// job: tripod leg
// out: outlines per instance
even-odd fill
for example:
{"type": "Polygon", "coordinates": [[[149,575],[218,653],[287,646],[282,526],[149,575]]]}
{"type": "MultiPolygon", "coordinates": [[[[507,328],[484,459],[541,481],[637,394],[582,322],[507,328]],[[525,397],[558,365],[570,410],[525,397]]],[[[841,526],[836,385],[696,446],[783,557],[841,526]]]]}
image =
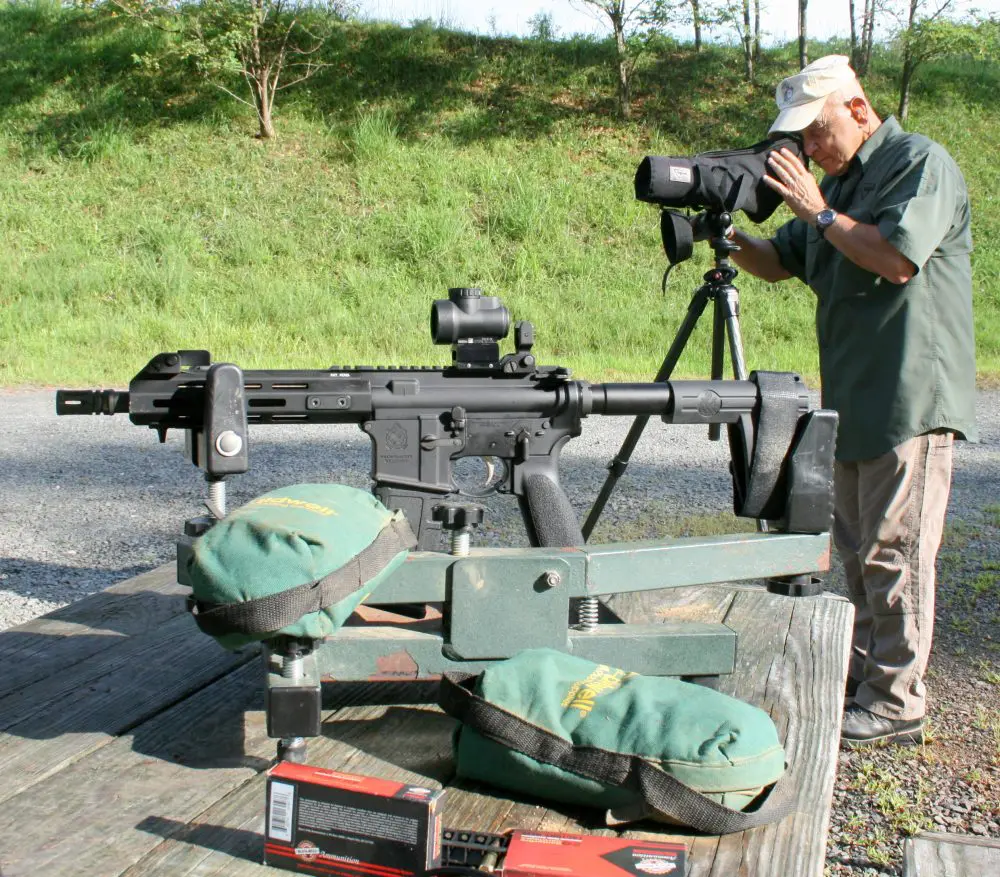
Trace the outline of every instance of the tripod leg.
{"type": "MultiPolygon", "coordinates": [[[[711,376],[713,380],[721,380],[723,376],[725,349],[725,339],[724,335],[726,324],[718,293],[714,299],[713,314],[713,330],[711,376]]],[[[715,423],[709,425],[708,437],[710,441],[719,441],[721,436],[721,424],[715,423]]]]}
{"type": "Polygon", "coordinates": [[[742,339],[739,318],[739,305],[738,294],[734,288],[727,293],[727,301],[724,318],[729,342],[735,380],[746,380],[748,372],[744,356],[742,339]]]}
{"type": "MultiPolygon", "coordinates": [[[[625,473],[631,456],[649,419],[648,414],[636,417],[617,455],[608,465],[609,473],[582,527],[583,536],[585,540],[589,538],[609,498],[621,476],[625,473]]],[[[665,382],[672,373],[688,340],[705,308],[711,295],[711,288],[706,283],[696,291],[690,303],[684,320],[654,380],[658,382],[665,382]]]]}
{"type": "MultiPolygon", "coordinates": [[[[739,318],[739,302],[738,293],[735,287],[730,287],[723,296],[716,297],[716,307],[718,312],[722,313],[730,348],[730,352],[735,380],[746,380],[748,375],[744,354],[739,318]]],[[[764,520],[757,520],[757,528],[759,532],[769,532],[768,523],[764,520]]]]}

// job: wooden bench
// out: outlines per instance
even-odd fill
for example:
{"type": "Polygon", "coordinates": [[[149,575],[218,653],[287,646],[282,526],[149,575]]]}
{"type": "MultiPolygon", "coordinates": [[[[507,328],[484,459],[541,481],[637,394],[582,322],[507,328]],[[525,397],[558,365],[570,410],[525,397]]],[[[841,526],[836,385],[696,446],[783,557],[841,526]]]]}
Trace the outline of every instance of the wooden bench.
{"type": "MultiPolygon", "coordinates": [[[[183,608],[183,590],[175,583],[172,566],[164,566],[0,635],[0,873],[5,877],[114,877],[257,874],[263,872],[264,772],[274,757],[275,742],[266,736],[263,718],[263,670],[255,648],[228,654],[198,630],[183,608]]],[[[852,608],[839,598],[782,598],[749,586],[704,586],[617,596],[608,602],[625,620],[684,619],[725,622],[740,634],[737,672],[721,681],[720,689],[770,710],[784,741],[790,768],[782,782],[794,792],[798,811],[777,824],[721,838],[643,826],[629,837],[680,840],[689,847],[690,875],[822,875],[834,779],[852,608]]],[[[448,787],[443,821],[450,827],[492,832],[513,829],[606,833],[599,812],[506,798],[502,792],[454,781],[450,745],[453,721],[430,705],[435,691],[428,683],[358,684],[331,686],[322,737],[310,741],[308,762],[332,768],[448,787]]]]}
{"type": "Polygon", "coordinates": [[[925,832],[904,841],[904,877],[987,877],[1000,874],[1000,839],[933,832],[925,832]]]}

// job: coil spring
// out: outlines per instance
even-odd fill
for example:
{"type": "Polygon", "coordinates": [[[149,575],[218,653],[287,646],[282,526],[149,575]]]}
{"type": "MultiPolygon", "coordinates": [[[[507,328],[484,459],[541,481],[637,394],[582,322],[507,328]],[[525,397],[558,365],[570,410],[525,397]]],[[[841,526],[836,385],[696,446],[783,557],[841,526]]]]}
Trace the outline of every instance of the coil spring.
{"type": "Polygon", "coordinates": [[[598,598],[594,597],[588,597],[580,600],[577,608],[579,628],[583,630],[595,630],[598,624],[599,610],[598,598]]]}

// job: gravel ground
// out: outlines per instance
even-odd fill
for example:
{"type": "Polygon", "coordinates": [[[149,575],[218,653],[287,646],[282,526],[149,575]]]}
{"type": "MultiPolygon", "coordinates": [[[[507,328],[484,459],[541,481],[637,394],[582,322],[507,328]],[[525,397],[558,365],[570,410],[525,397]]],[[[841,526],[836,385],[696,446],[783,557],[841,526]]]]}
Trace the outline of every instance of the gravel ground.
{"type": "MultiPolygon", "coordinates": [[[[938,624],[929,678],[931,742],[921,747],[875,749],[841,755],[828,850],[828,875],[901,875],[902,838],[924,828],[1000,838],[1000,488],[1000,391],[983,391],[979,399],[980,445],[957,444],[950,515],[939,565],[938,624]]],[[[134,427],[125,417],[57,418],[52,390],[0,391],[0,459],[5,501],[0,509],[0,631],[173,559],[173,540],[183,519],[200,513],[204,487],[199,472],[180,458],[181,435],[171,434],[168,449],[158,448],[154,432],[134,427]]],[[[731,503],[725,443],[708,443],[703,427],[667,427],[655,421],[648,425],[630,468],[601,519],[607,533],[627,529],[632,536],[654,535],[657,527],[683,528],[727,514],[731,503]]],[[[252,472],[231,481],[229,503],[233,507],[268,489],[296,482],[335,480],[367,488],[369,441],[356,427],[262,427],[253,432],[252,472]]],[[[617,450],[628,426],[626,419],[594,417],[585,422],[584,436],[570,442],[563,455],[562,473],[565,489],[582,516],[603,482],[604,466],[617,450]]],[[[481,541],[524,545],[515,506],[493,505],[481,541]]],[[[827,588],[842,592],[839,570],[833,570],[827,588]]]]}

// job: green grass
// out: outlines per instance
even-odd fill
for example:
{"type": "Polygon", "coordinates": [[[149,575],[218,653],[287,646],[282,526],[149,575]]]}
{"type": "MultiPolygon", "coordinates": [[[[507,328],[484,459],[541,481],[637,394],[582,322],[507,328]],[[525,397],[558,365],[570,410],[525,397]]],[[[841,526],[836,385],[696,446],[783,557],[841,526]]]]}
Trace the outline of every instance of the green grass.
{"type": "MultiPolygon", "coordinates": [[[[451,354],[429,342],[429,304],[453,285],[477,285],[502,298],[514,317],[535,322],[539,362],[566,365],[580,378],[648,379],[655,373],[709,262],[705,251],[673,273],[666,296],[660,294],[663,260],[656,210],[633,199],[633,169],[644,154],[681,154],[754,142],[764,134],[773,114],[773,83],[796,66],[792,47],[765,53],[757,87],[742,83],[734,50],[713,48],[699,55],[666,41],[639,74],[633,123],[614,122],[609,42],[578,38],[556,42],[483,38],[422,26],[344,25],[326,47],[328,68],[304,86],[282,94],[275,142],[254,140],[255,123],[243,106],[180,70],[151,71],[134,66],[132,55],[155,51],[161,36],[104,15],[37,1],[0,7],[0,236],[0,384],[124,384],[155,352],[201,347],[245,367],[294,368],[363,363],[444,363],[451,354]]],[[[943,141],[965,169],[973,199],[979,368],[986,381],[1000,376],[1000,249],[989,234],[1000,222],[991,156],[1000,110],[988,97],[1000,78],[997,66],[931,66],[914,93],[911,127],[943,141]]],[[[800,283],[770,286],[741,274],[743,340],[750,367],[817,373],[811,295],[800,283]]],[[[705,375],[710,369],[710,320],[703,319],[678,367],[678,375],[705,375]]],[[[894,105],[892,59],[881,59],[869,86],[877,104],[894,105]]],[[[768,232],[789,215],[783,209],[763,229],[768,232]]]]}

